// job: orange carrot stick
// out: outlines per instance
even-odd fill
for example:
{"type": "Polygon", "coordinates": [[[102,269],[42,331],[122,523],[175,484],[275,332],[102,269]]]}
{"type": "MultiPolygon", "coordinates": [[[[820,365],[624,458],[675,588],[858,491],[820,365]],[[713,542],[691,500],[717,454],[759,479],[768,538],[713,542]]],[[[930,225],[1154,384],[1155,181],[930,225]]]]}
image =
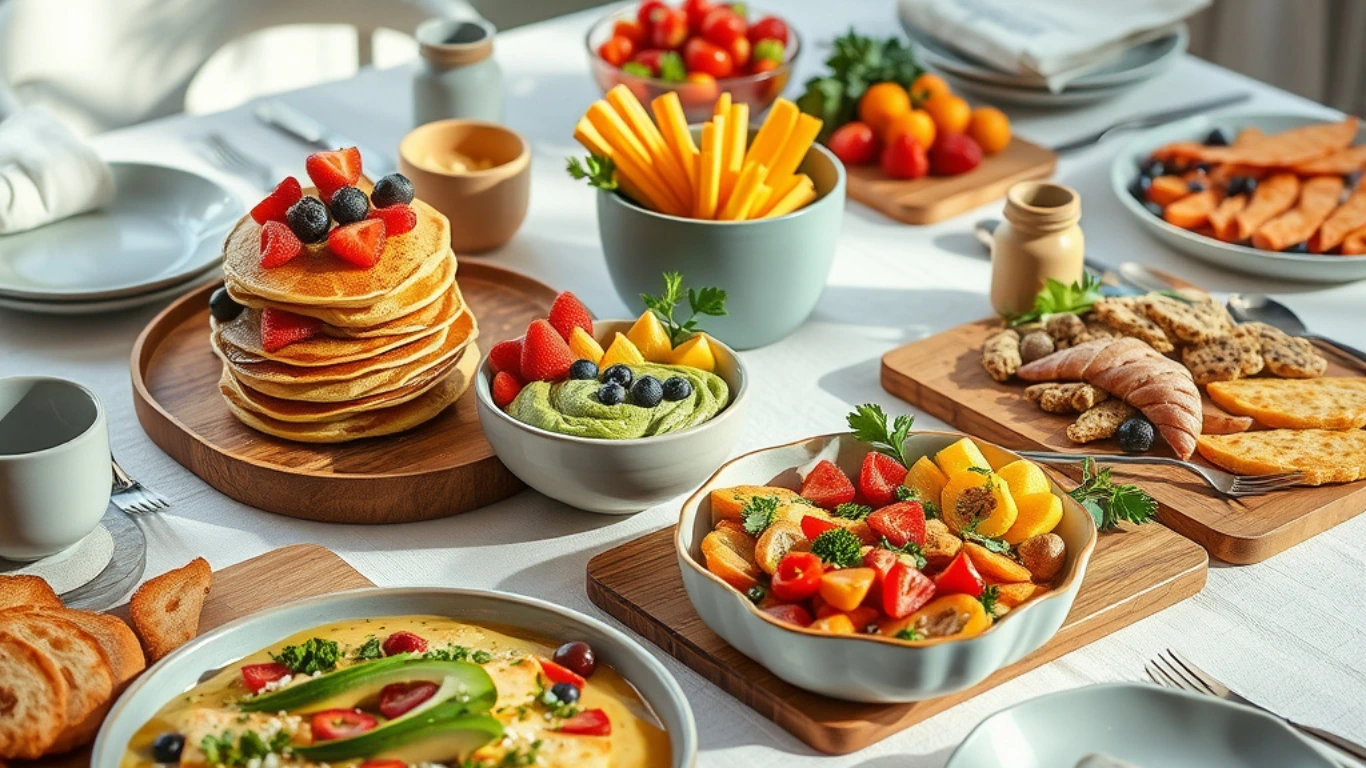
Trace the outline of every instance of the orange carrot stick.
{"type": "Polygon", "coordinates": [[[1280,251],[1293,245],[1307,241],[1338,206],[1344,184],[1341,176],[1315,176],[1303,184],[1299,202],[1297,206],[1259,228],[1252,236],[1253,246],[1267,250],[1280,251]]]}
{"type": "Polygon", "coordinates": [[[1300,185],[1298,177],[1288,173],[1278,173],[1268,178],[1258,186],[1246,208],[1236,216],[1235,241],[1241,242],[1248,239],[1264,224],[1292,207],[1299,195],[1300,185]]]}
{"type": "Polygon", "coordinates": [[[1327,253],[1342,243],[1348,234],[1366,226],[1366,185],[1358,188],[1354,194],[1327,219],[1319,230],[1308,242],[1312,253],[1327,253]]]}

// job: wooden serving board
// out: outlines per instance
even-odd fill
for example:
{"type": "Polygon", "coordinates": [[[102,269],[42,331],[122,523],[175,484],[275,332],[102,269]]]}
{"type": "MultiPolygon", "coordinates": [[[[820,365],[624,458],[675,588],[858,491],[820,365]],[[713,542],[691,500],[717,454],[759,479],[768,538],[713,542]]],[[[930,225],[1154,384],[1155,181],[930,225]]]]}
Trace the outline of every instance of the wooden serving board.
{"type": "MultiPolygon", "coordinates": [[[[524,487],[495,456],[477,420],[474,385],[453,405],[431,421],[401,434],[333,445],[292,442],[255,431],[237,420],[228,410],[217,387],[222,364],[210,347],[208,301],[217,284],[201,288],[171,304],[144,329],[133,348],[131,366],[136,413],[147,435],[170,456],[224,494],[255,507],[284,515],[329,522],[368,524],[407,522],[454,515],[507,498],[524,487]]],[[[457,281],[479,324],[478,344],[484,353],[498,342],[520,335],[532,319],[547,315],[556,293],[551,287],[520,273],[475,260],[461,260],[457,281]]]]}
{"type": "Polygon", "coordinates": [[[1051,177],[1055,169],[1058,157],[1052,150],[1015,137],[1003,151],[985,157],[979,166],[971,171],[954,177],[929,177],[913,180],[889,179],[877,165],[847,167],[847,192],[849,197],[907,224],[923,225],[941,221],[1003,197],[1008,188],[1018,182],[1051,177]]]}
{"type": "Polygon", "coordinates": [[[1206,580],[1208,559],[1203,549],[1160,525],[1145,525],[1100,536],[1073,607],[1060,631],[1042,648],[963,693],[915,703],[890,705],[853,703],[821,696],[785,683],[714,634],[696,614],[682,585],[672,528],[655,532],[595,556],[588,565],[587,591],[592,602],[747,705],[819,751],[840,755],[864,748],[1023,673],[1200,592],[1206,580]]]}
{"type": "MultiPolygon", "coordinates": [[[[1066,439],[1065,430],[1073,419],[1044,412],[1024,398],[1022,383],[1001,384],[991,379],[980,365],[980,350],[987,336],[1000,325],[994,320],[985,320],[952,329],[890,351],[882,359],[882,385],[889,392],[958,429],[1009,448],[1075,452],[1082,448],[1066,439]]],[[[1366,480],[1349,484],[1295,488],[1242,499],[1225,498],[1184,469],[1140,464],[1125,472],[1116,466],[1115,476],[1141,485],[1158,500],[1160,521],[1202,545],[1215,557],[1234,564],[1258,563],[1366,510],[1366,480]]],[[[1361,374],[1326,355],[1330,362],[1327,376],[1352,376],[1361,374]]],[[[1067,467],[1062,471],[1076,478],[1080,469],[1067,467]]],[[[1116,450],[1097,443],[1094,451],[1116,450]]]]}
{"type": "MultiPolygon", "coordinates": [[[[281,548],[213,573],[210,593],[205,603],[199,626],[201,634],[244,616],[301,599],[353,589],[372,587],[373,583],[328,549],[313,544],[300,544],[281,548]]],[[[18,762],[13,765],[37,768],[88,768],[91,763],[90,749],[86,748],[78,752],[34,762],[18,762]]],[[[127,619],[127,606],[123,605],[111,612],[127,619]]]]}

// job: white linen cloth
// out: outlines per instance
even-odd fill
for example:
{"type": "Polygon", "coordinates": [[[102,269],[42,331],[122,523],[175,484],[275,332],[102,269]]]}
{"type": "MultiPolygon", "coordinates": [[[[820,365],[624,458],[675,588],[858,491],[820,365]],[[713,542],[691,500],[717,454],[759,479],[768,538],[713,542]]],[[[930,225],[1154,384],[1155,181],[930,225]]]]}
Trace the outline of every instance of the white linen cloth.
{"type": "Polygon", "coordinates": [[[106,205],[113,198],[114,184],[110,168],[93,149],[46,109],[34,107],[19,111],[0,123],[0,235],[21,232],[106,205]]]}
{"type": "Polygon", "coordinates": [[[1056,93],[1070,82],[1120,57],[1129,48],[1164,35],[1177,23],[1208,6],[1211,0],[1126,0],[1119,2],[1088,0],[1032,0],[1026,4],[1011,0],[900,0],[902,18],[921,32],[1000,70],[1040,82],[1056,93]]]}

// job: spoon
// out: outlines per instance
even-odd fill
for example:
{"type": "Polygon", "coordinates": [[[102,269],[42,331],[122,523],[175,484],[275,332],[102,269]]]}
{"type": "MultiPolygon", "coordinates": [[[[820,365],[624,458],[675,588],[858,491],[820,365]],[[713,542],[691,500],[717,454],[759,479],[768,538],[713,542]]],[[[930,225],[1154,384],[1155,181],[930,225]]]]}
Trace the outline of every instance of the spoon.
{"type": "MultiPolygon", "coordinates": [[[[1123,262],[1116,268],[1088,257],[1083,262],[1087,269],[1100,275],[1103,281],[1117,284],[1125,288],[1125,294],[1195,288],[1198,287],[1167,273],[1135,262],[1123,262]]],[[[1001,222],[996,219],[983,219],[974,224],[974,235],[989,251],[992,246],[995,231],[1001,222]]]]}
{"type": "Polygon", "coordinates": [[[1302,320],[1288,307],[1267,296],[1258,294],[1231,294],[1228,300],[1227,305],[1231,315],[1239,322],[1262,322],[1275,327],[1293,336],[1311,339],[1331,347],[1343,355],[1366,367],[1366,353],[1351,346],[1308,331],[1302,320]]]}

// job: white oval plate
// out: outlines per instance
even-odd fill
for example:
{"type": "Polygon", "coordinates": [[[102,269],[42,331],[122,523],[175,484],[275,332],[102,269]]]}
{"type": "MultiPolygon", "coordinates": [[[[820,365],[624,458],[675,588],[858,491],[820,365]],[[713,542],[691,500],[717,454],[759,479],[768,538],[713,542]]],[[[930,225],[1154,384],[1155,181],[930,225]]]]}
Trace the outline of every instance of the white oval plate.
{"type": "Polygon", "coordinates": [[[179,169],[151,164],[115,162],[111,164],[115,185],[115,198],[106,208],[60,221],[26,232],[0,237],[0,297],[34,301],[104,301],[144,294],[184,281],[219,262],[226,234],[245,209],[235,194],[210,179],[179,169]]]}
{"type": "Polygon", "coordinates": [[[1010,87],[961,77],[944,69],[939,72],[954,90],[972,94],[987,102],[1045,109],[1053,109],[1082,106],[1100,102],[1125,94],[1143,82],[1136,82],[1107,87],[1077,89],[1069,88],[1057,93],[1044,89],[1010,87]]]}
{"type": "Polygon", "coordinates": [[[216,262],[188,279],[153,291],[119,298],[85,301],[38,301],[8,298],[0,294],[0,309],[4,309],[37,314],[62,315],[90,315],[128,310],[176,298],[209,282],[220,280],[222,275],[216,262]]]}
{"type": "MultiPolygon", "coordinates": [[[[1173,142],[1186,140],[1201,141],[1213,128],[1221,127],[1233,135],[1248,127],[1257,127],[1270,134],[1305,125],[1329,122],[1320,118],[1282,114],[1211,116],[1201,115],[1148,130],[1134,137],[1116,154],[1111,167],[1112,190],[1124,206],[1151,234],[1177,250],[1200,260],[1238,272],[1280,279],[1307,282],[1347,282],[1366,279],[1366,256],[1341,256],[1274,252],[1225,242],[1177,227],[1150,213],[1127,191],[1137,175],[1139,166],[1157,147],[1173,142]]],[[[1354,143],[1366,143],[1366,127],[1361,127],[1354,143]]]]}
{"type": "Polygon", "coordinates": [[[690,768],[695,762],[698,747],[695,722],[684,692],[664,666],[635,640],[600,621],[541,600],[501,592],[445,588],[369,588],[302,600],[233,621],[191,641],[149,669],[122,694],[107,716],[96,739],[91,766],[118,766],[131,738],[167,701],[195,685],[204,672],[219,668],[292,635],[320,625],[349,619],[424,614],[445,616],[466,622],[499,624],[557,641],[584,640],[593,647],[599,660],[612,666],[639,691],[670,736],[673,768],[690,768]]]}
{"type": "Polygon", "coordinates": [[[1071,768],[1087,755],[1098,753],[1146,768],[1284,768],[1335,768],[1332,764],[1278,719],[1252,709],[1211,698],[1136,682],[1088,686],[1029,699],[989,716],[972,731],[950,758],[945,768],[1071,768]]]}

